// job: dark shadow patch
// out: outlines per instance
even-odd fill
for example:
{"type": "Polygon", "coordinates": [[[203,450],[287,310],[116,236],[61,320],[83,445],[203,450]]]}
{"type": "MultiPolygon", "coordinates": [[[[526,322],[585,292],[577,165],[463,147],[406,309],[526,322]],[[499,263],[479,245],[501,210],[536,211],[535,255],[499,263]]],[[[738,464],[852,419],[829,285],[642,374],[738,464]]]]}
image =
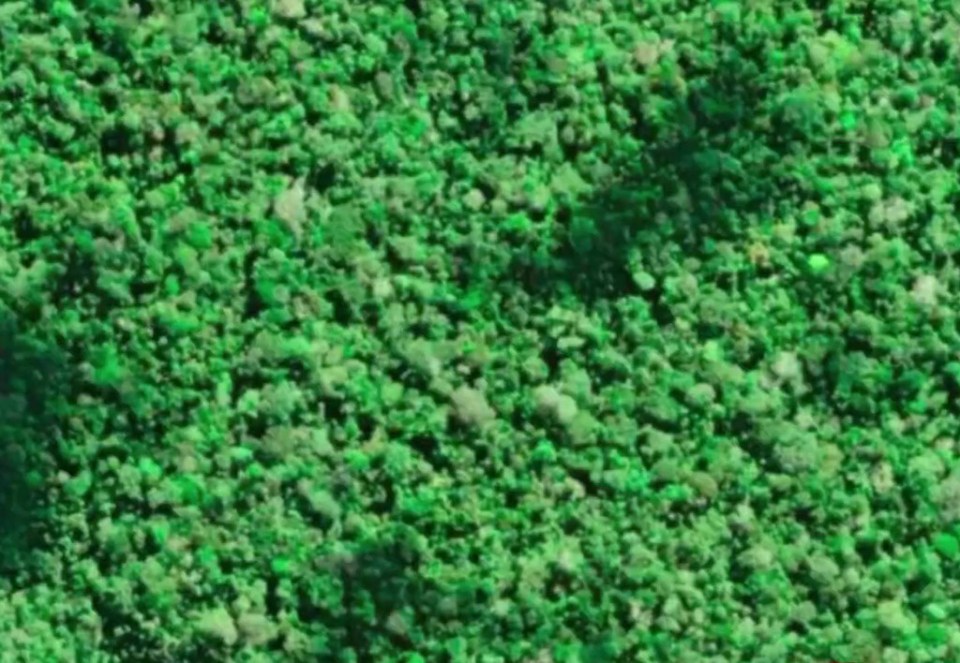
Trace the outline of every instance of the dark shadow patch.
{"type": "Polygon", "coordinates": [[[665,87],[656,91],[658,100],[642,99],[630,100],[631,111],[635,119],[634,137],[642,146],[640,155],[616,168],[619,172],[599,194],[573,203],[565,219],[557,215],[550,260],[536,259],[529,254],[517,256],[523,272],[535,271],[534,282],[554,292],[568,290],[587,303],[638,293],[649,299],[660,324],[669,324],[671,317],[661,306],[662,293],[655,288],[637,288],[634,262],[654,274],[670,256],[661,255],[667,248],[684,257],[706,257],[712,244],[742,239],[747,225],[772,211],[771,202],[792,189],[771,166],[782,157],[776,147],[765,143],[766,133],[754,125],[767,91],[747,60],[721,64],[714,73],[692,80],[683,92],[665,87]],[[655,102],[662,108],[654,118],[650,109],[655,102]]]}
{"type": "MultiPolygon", "coordinates": [[[[542,301],[553,302],[570,294],[587,303],[639,294],[649,299],[656,319],[662,326],[672,324],[672,317],[657,289],[639,289],[636,282],[637,263],[655,276],[670,261],[691,257],[707,259],[717,242],[743,240],[747,229],[803,196],[802,185],[782,164],[795,145],[809,135],[807,117],[775,107],[780,103],[774,95],[775,76],[766,71],[766,44],[717,26],[719,60],[705,64],[683,52],[678,55],[683,71],[676,64],[652,65],[647,75],[648,84],[628,93],[600,83],[632,119],[633,149],[599,151],[609,174],[593,179],[597,193],[587,197],[556,190],[546,208],[524,210],[536,230],[522,232],[507,264],[493,266],[477,254],[463,270],[473,284],[488,282],[504,291],[516,285],[542,301]],[[777,133],[766,123],[770,117],[780,123],[777,133]]],[[[517,37],[516,52],[495,96],[508,106],[518,92],[508,84],[526,70],[532,56],[517,37]]],[[[541,86],[549,99],[532,104],[528,94],[518,115],[557,106],[556,85],[546,78],[541,86]]],[[[510,133],[493,135],[477,134],[490,151],[509,153],[510,133]]],[[[590,147],[575,139],[560,144],[570,158],[590,147]]],[[[505,229],[500,238],[501,245],[511,241],[505,229]]]]}
{"type": "Polygon", "coordinates": [[[413,16],[417,17],[421,16],[424,12],[423,4],[421,0],[404,0],[403,4],[413,16]]]}
{"type": "Polygon", "coordinates": [[[133,154],[136,148],[133,137],[128,129],[118,126],[107,129],[100,135],[100,147],[101,153],[104,157],[115,156],[125,157],[133,154]]]}
{"type": "Polygon", "coordinates": [[[36,337],[10,312],[0,310],[0,455],[0,572],[10,581],[28,574],[34,554],[44,546],[45,534],[49,525],[47,516],[50,506],[44,487],[50,481],[56,459],[55,445],[59,432],[57,424],[66,404],[67,366],[64,355],[56,348],[36,337]]]}
{"type": "Polygon", "coordinates": [[[318,165],[311,169],[308,179],[308,183],[320,196],[326,193],[335,185],[337,178],[337,170],[335,164],[331,163],[327,163],[318,165]]]}
{"type": "Polygon", "coordinates": [[[257,279],[256,275],[257,267],[257,263],[261,256],[259,250],[252,248],[245,254],[243,262],[242,271],[244,282],[245,303],[244,304],[244,320],[250,320],[255,319],[260,316],[264,309],[263,303],[257,293],[257,279]]]}

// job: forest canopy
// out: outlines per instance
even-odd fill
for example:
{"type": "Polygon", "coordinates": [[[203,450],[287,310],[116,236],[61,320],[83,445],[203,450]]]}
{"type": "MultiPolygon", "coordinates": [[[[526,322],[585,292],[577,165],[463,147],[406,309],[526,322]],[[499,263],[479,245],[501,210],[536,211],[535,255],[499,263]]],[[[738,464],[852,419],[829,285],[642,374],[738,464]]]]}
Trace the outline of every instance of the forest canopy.
{"type": "Polygon", "coordinates": [[[955,660],[960,650],[960,407],[958,158],[960,154],[960,10],[947,0],[277,0],[273,2],[174,0],[6,0],[0,11],[0,663],[34,662],[655,663],[922,663],[955,660]]]}

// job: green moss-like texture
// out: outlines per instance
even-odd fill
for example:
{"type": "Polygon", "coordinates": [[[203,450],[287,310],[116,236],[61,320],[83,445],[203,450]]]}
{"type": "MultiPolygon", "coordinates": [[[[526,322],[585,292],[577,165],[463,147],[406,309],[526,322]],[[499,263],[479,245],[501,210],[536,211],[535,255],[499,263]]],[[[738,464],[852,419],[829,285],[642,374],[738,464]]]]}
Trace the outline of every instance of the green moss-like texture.
{"type": "Polygon", "coordinates": [[[638,663],[930,663],[960,657],[960,406],[960,219],[960,13],[947,0],[512,0],[40,1],[0,2],[0,663],[109,662],[638,663]]]}

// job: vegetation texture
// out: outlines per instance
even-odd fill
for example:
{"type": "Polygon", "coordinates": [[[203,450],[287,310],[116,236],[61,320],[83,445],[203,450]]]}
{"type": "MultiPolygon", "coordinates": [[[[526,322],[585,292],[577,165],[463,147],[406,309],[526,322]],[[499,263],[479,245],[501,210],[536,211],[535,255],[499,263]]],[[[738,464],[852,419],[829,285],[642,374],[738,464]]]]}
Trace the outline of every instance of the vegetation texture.
{"type": "Polygon", "coordinates": [[[960,660],[960,268],[960,11],[948,0],[281,0],[268,4],[251,0],[4,0],[0,16],[0,662],[642,663],[917,663],[960,660]]]}

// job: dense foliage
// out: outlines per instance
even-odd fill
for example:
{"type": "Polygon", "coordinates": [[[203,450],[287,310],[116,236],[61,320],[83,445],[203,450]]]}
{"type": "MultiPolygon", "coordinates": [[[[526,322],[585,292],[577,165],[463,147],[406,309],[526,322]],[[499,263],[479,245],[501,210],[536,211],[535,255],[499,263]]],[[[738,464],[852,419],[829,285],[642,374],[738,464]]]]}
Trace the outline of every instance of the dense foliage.
{"type": "Polygon", "coordinates": [[[0,662],[280,661],[541,663],[934,662],[960,657],[960,462],[957,451],[960,385],[958,168],[960,164],[960,12],[946,0],[277,0],[269,5],[249,0],[4,0],[0,13],[0,662]]]}

